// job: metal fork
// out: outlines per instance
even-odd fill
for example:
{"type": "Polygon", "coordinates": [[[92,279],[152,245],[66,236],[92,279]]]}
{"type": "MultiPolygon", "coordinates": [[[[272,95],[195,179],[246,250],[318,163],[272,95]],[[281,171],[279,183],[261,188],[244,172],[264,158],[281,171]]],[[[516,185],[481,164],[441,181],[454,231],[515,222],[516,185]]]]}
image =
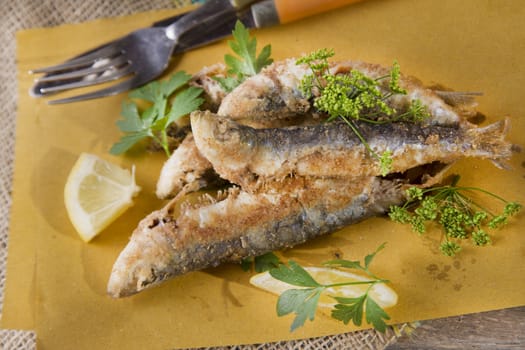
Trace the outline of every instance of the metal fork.
{"type": "Polygon", "coordinates": [[[206,41],[207,36],[218,39],[231,33],[231,26],[236,20],[238,12],[257,0],[209,0],[194,11],[180,17],[173,23],[164,27],[151,27],[134,31],[126,36],[96,48],[58,65],[34,70],[30,73],[46,73],[43,77],[36,79],[36,83],[30,92],[33,97],[46,96],[61,91],[95,85],[119,79],[124,79],[109,87],[92,92],[61,99],[49,101],[50,104],[66,103],[114,95],[140,86],[158,77],[167,67],[174,50],[184,36],[189,37],[184,40],[190,43],[182,46],[191,46],[192,41],[202,44],[206,41]]]}

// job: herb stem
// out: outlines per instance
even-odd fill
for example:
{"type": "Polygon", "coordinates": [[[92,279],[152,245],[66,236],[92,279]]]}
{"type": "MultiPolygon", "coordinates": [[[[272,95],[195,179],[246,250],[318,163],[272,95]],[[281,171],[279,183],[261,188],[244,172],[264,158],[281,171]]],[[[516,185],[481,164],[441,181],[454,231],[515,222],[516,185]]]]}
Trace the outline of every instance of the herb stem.
{"type": "Polygon", "coordinates": [[[390,77],[390,74],[386,74],[388,75],[384,75],[374,79],[375,81],[379,81],[390,77]]]}
{"type": "Polygon", "coordinates": [[[377,159],[379,159],[380,158],[377,153],[373,150],[371,148],[367,141],[366,141],[357,128],[352,122],[345,117],[344,116],[340,116],[341,119],[349,126],[359,139],[370,154],[377,159]]]}
{"type": "Polygon", "coordinates": [[[166,130],[162,130],[161,133],[161,144],[167,156],[170,157],[171,153],[169,149],[169,143],[167,134],[166,130]]]}
{"type": "Polygon", "coordinates": [[[485,190],[481,188],[475,187],[455,187],[456,190],[461,191],[478,191],[493,197],[503,202],[504,203],[509,203],[508,201],[501,197],[489,191],[485,190]]]}
{"type": "MultiPolygon", "coordinates": [[[[510,202],[501,197],[491,192],[478,187],[462,187],[464,186],[459,187],[455,186],[456,181],[450,185],[430,188],[421,190],[423,194],[431,192],[438,192],[435,196],[441,195],[445,195],[445,197],[449,196],[451,191],[453,193],[459,191],[478,191],[485,194],[497,199],[504,203],[508,203],[510,202]]],[[[483,206],[477,205],[481,209],[486,210],[483,206]]],[[[462,195],[463,199],[465,197],[462,195]]]]}
{"type": "Polygon", "coordinates": [[[475,206],[481,210],[489,214],[490,216],[494,217],[497,215],[487,209],[476,202],[475,201],[471,201],[471,204],[475,206]]]}
{"type": "Polygon", "coordinates": [[[390,92],[388,93],[383,96],[382,96],[381,100],[384,101],[388,99],[389,98],[395,94],[392,92],[390,92]]]}
{"type": "Polygon", "coordinates": [[[396,120],[398,119],[382,120],[377,120],[369,119],[367,118],[376,115],[374,114],[366,114],[368,115],[358,117],[360,118],[358,119],[368,123],[377,125],[381,125],[389,123],[396,120]]]}
{"type": "Polygon", "coordinates": [[[345,282],[323,285],[322,286],[326,288],[338,287],[350,285],[361,285],[368,284],[372,285],[380,283],[388,283],[391,281],[384,279],[379,279],[375,280],[361,281],[349,282],[345,282]]]}

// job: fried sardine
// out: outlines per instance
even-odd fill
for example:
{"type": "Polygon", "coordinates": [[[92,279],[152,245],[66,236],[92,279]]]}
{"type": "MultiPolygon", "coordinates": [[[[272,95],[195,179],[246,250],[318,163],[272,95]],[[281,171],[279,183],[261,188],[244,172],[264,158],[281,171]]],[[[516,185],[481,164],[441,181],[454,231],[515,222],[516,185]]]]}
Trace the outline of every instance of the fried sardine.
{"type": "MultiPolygon", "coordinates": [[[[296,65],[292,59],[270,65],[258,75],[247,80],[225,97],[212,80],[203,75],[198,82],[207,81],[214,94],[209,101],[214,110],[219,100],[218,115],[207,112],[196,112],[191,116],[192,132],[166,164],[161,195],[167,197],[179,195],[162,209],[154,212],[141,221],[115,263],[108,284],[108,293],[114,297],[129,296],[181,274],[296,245],[369,217],[384,214],[390,206],[405,202],[405,189],[411,186],[430,187],[438,182],[449,164],[463,157],[472,157],[491,160],[498,164],[511,156],[511,146],[505,139],[508,126],[507,119],[481,128],[473,125],[464,118],[474,112],[468,95],[460,107],[455,105],[454,93],[442,93],[424,87],[415,79],[403,77],[400,82],[408,95],[389,98],[389,102],[400,114],[413,99],[419,99],[431,116],[422,124],[413,124],[400,122],[377,125],[356,124],[372,149],[379,154],[387,150],[392,152],[392,167],[388,176],[382,176],[377,163],[353,132],[344,124],[322,122],[313,110],[310,100],[303,97],[298,88],[301,78],[310,71],[305,67],[296,65]],[[229,189],[219,192],[216,196],[204,195],[195,203],[180,198],[184,193],[201,188],[207,170],[233,184],[229,189]]],[[[384,75],[388,70],[380,66],[346,61],[329,67],[335,74],[357,69],[372,77],[384,75]]]]}
{"type": "MultiPolygon", "coordinates": [[[[293,58],[273,63],[255,76],[249,78],[230,93],[226,93],[214,78],[225,76],[225,67],[219,64],[204,68],[193,77],[192,84],[203,88],[206,102],[205,108],[236,121],[237,123],[255,128],[271,128],[317,124],[321,122],[321,118],[312,106],[312,101],[301,94],[300,87],[301,78],[312,72],[306,65],[297,65],[293,58]]],[[[408,91],[406,95],[392,96],[387,103],[399,113],[404,113],[413,99],[419,99],[426,107],[429,113],[428,124],[447,125],[469,125],[465,118],[474,115],[476,103],[471,93],[444,91],[442,87],[426,87],[414,77],[401,76],[400,85],[408,91]]],[[[157,186],[157,197],[162,198],[172,198],[182,191],[187,192],[200,189],[212,181],[213,169],[209,163],[197,150],[192,138],[188,137],[173,154],[162,169],[157,186]]],[[[333,62],[329,70],[334,74],[346,74],[353,70],[359,71],[370,77],[375,78],[387,75],[389,68],[374,64],[353,61],[333,62]]]]}
{"type": "Polygon", "coordinates": [[[271,251],[294,246],[321,235],[329,233],[368,217],[385,213],[389,206],[403,202],[405,186],[400,181],[368,176],[349,179],[287,179],[276,189],[260,193],[250,193],[234,187],[216,198],[204,197],[196,204],[184,203],[178,214],[174,207],[175,201],[142,220],[114,265],[108,285],[108,293],[114,297],[128,296],[181,274],[188,272],[218,265],[225,262],[235,262],[249,256],[255,256],[271,251]]]}
{"type": "MultiPolygon", "coordinates": [[[[191,117],[191,124],[197,147],[219,175],[231,182],[239,185],[246,190],[269,181],[279,181],[289,176],[312,177],[324,178],[331,177],[374,176],[381,175],[380,163],[370,153],[352,130],[343,122],[337,122],[293,127],[257,129],[239,124],[229,118],[220,117],[209,112],[194,112],[191,117]]],[[[508,121],[504,120],[484,127],[464,127],[457,125],[445,126],[403,122],[390,123],[377,126],[367,123],[355,123],[371,149],[378,154],[388,151],[392,152],[392,164],[389,172],[401,173],[413,167],[434,162],[451,163],[460,158],[467,157],[486,158],[494,160],[507,159],[511,156],[511,146],[505,139],[508,121]]]]}
{"type": "MultiPolygon", "coordinates": [[[[366,174],[355,173],[332,177],[300,176],[285,176],[278,182],[268,182],[262,190],[247,191],[237,187],[220,194],[217,198],[205,197],[197,204],[183,203],[179,213],[174,209],[175,200],[164,208],[151,214],[140,223],[127,246],[120,255],[113,268],[108,287],[109,294],[115,297],[131,295],[165,280],[187,272],[217,265],[224,262],[230,262],[299,244],[318,236],[329,233],[368,217],[385,213],[391,205],[400,204],[405,200],[404,193],[410,182],[401,172],[398,177],[384,178],[371,174],[369,168],[356,166],[366,174]]],[[[423,154],[429,150],[424,141],[429,137],[420,137],[404,134],[419,149],[419,153],[402,152],[396,157],[401,164],[407,164],[415,159],[417,163],[430,163],[459,159],[462,149],[467,149],[475,156],[498,159],[508,156],[509,145],[502,140],[497,142],[497,147],[486,146],[484,142],[475,139],[476,135],[484,136],[483,132],[474,133],[462,132],[452,135],[457,145],[450,148],[444,147],[437,153],[423,154]],[[495,153],[502,150],[504,154],[495,153]]],[[[428,179],[423,183],[411,183],[422,187],[432,185],[431,176],[422,168],[420,179],[428,179]]],[[[361,146],[352,141],[347,152],[360,152],[361,146]]],[[[439,126],[430,126],[431,134],[437,133],[439,126]]],[[[480,130],[491,132],[499,125],[480,130]]],[[[255,158],[252,162],[255,166],[259,160],[255,158]]],[[[397,141],[401,148],[405,142],[397,141]]],[[[380,135],[385,133],[375,128],[380,135]]],[[[446,138],[447,132],[439,137],[446,138]]],[[[395,148],[392,141],[390,147],[395,148]]]]}

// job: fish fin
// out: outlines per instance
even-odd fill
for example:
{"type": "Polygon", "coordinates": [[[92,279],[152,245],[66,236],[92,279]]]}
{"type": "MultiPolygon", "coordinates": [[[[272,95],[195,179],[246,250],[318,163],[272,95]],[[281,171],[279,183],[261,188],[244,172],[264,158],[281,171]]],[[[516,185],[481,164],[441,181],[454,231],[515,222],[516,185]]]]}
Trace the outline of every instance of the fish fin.
{"type": "Polygon", "coordinates": [[[468,91],[456,91],[439,84],[435,84],[427,87],[431,90],[448,105],[452,107],[457,113],[466,118],[472,118],[476,116],[478,112],[476,110],[477,104],[476,97],[484,95],[482,92],[468,91]]]}
{"type": "Polygon", "coordinates": [[[477,104],[475,99],[477,96],[481,96],[484,94],[481,92],[457,91],[433,90],[444,102],[453,107],[457,107],[474,106],[477,104]]]}
{"type": "Polygon", "coordinates": [[[513,169],[511,165],[503,161],[495,159],[491,159],[491,161],[493,164],[495,166],[500,169],[509,171],[513,169]]]}

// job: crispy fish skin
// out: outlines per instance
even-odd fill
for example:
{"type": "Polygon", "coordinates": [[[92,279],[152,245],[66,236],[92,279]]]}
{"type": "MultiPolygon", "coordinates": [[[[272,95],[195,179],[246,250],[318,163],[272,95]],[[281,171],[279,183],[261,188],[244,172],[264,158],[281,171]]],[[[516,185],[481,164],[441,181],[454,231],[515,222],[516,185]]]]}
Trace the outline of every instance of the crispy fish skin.
{"type": "MultiPolygon", "coordinates": [[[[156,194],[159,199],[167,199],[172,198],[182,191],[189,192],[196,191],[207,186],[218,179],[210,163],[205,158],[201,156],[194,142],[191,132],[186,134],[184,138],[163,166],[156,187],[156,194]]],[[[226,77],[226,67],[222,62],[203,68],[198,72],[192,76],[189,85],[203,89],[202,97],[204,98],[204,102],[200,109],[207,110],[216,112],[227,93],[214,77],[226,77]]]]}
{"type": "MultiPolygon", "coordinates": [[[[310,100],[303,95],[300,90],[300,82],[307,75],[311,75],[311,70],[305,65],[296,65],[296,59],[280,60],[266,67],[258,74],[247,79],[224,98],[217,113],[239,121],[249,118],[249,121],[240,123],[253,126],[256,124],[268,127],[277,121],[285,122],[289,119],[301,118],[306,114],[314,112],[310,100]]],[[[400,113],[405,112],[413,100],[419,99],[426,107],[431,115],[427,123],[444,125],[468,123],[465,118],[475,113],[475,104],[471,93],[456,92],[448,91],[444,94],[440,91],[426,87],[418,79],[401,74],[400,86],[408,91],[406,95],[394,95],[385,102],[400,113]]],[[[348,74],[354,69],[363,73],[370,78],[375,79],[389,75],[390,69],[381,65],[355,61],[330,62],[330,73],[335,74],[348,74]]],[[[382,79],[380,87],[386,89],[388,85],[388,79],[382,79]]]]}
{"type": "MultiPolygon", "coordinates": [[[[420,99],[432,114],[427,125],[418,127],[433,131],[419,135],[408,125],[401,124],[373,132],[359,125],[370,144],[378,153],[387,148],[393,150],[396,169],[410,168],[406,173],[383,177],[377,176],[378,170],[360,142],[355,137],[350,143],[347,133],[332,128],[343,129],[337,124],[321,124],[316,120],[309,126],[275,129],[316,114],[311,105],[300,93],[298,87],[302,76],[309,73],[305,67],[295,65],[295,60],[288,60],[269,67],[258,76],[248,79],[222,101],[218,113],[230,116],[238,122],[219,117],[218,122],[205,119],[214,115],[207,113],[196,113],[190,118],[195,125],[193,147],[223,177],[242,186],[220,194],[216,199],[205,195],[196,205],[186,201],[177,209],[177,199],[142,220],[114,265],[108,284],[108,294],[114,297],[128,296],[184,273],[296,245],[369,217],[385,213],[390,206],[405,201],[405,189],[413,184],[423,187],[433,186],[438,180],[426,166],[422,174],[414,175],[413,166],[438,160],[449,162],[464,156],[469,149],[475,157],[501,159],[510,155],[510,145],[504,141],[506,122],[472,130],[464,118],[470,107],[456,108],[450,94],[441,96],[413,79],[402,77],[400,85],[409,91],[407,95],[393,97],[388,102],[400,112],[415,98],[420,99]],[[446,125],[442,132],[435,131],[434,125],[446,125]],[[329,159],[324,156],[332,152],[336,155],[329,159]],[[355,163],[342,157],[346,153],[355,163]],[[321,175],[329,167],[328,175],[321,175]],[[274,128],[257,130],[262,127],[274,128]]],[[[331,72],[343,73],[356,68],[372,78],[388,74],[389,69],[358,62],[332,63],[331,72]]]]}
{"type": "Polygon", "coordinates": [[[309,100],[305,98],[298,89],[301,79],[312,71],[303,66],[297,66],[294,60],[288,59],[271,65],[265,68],[258,74],[247,79],[224,98],[218,111],[219,115],[228,116],[235,120],[243,120],[243,124],[265,127],[272,125],[281,121],[286,123],[286,119],[293,118],[306,114],[311,108],[309,100]]]}
{"type": "MultiPolygon", "coordinates": [[[[228,118],[220,117],[209,112],[194,112],[190,118],[196,144],[203,156],[209,160],[218,174],[246,190],[266,181],[280,180],[292,174],[296,176],[331,177],[376,176],[381,175],[380,165],[376,158],[372,157],[361,141],[347,124],[337,122],[294,127],[258,129],[239,124],[228,118]]],[[[466,128],[458,126],[425,125],[399,122],[376,125],[365,123],[356,124],[365,140],[378,155],[390,149],[393,161],[390,173],[403,172],[410,168],[436,161],[450,163],[460,158],[473,157],[497,160],[506,159],[511,156],[511,144],[505,140],[508,121],[504,120],[487,126],[466,128]]]]}
{"type": "Polygon", "coordinates": [[[202,68],[200,71],[193,75],[189,83],[192,86],[198,87],[203,89],[202,97],[206,100],[201,108],[206,110],[217,111],[223,99],[228,94],[214,77],[226,77],[226,67],[223,63],[218,63],[213,65],[202,68]]]}
{"type": "MultiPolygon", "coordinates": [[[[227,68],[222,64],[217,64],[204,68],[193,76],[190,84],[203,88],[206,102],[201,109],[216,112],[220,115],[229,117],[244,125],[260,128],[272,128],[299,125],[318,124],[322,122],[321,117],[313,111],[310,100],[304,97],[299,90],[301,79],[312,72],[304,65],[297,65],[295,59],[281,60],[267,67],[260,73],[253,77],[249,78],[228,95],[214,77],[225,77],[227,68]]],[[[400,84],[408,91],[407,95],[392,96],[387,102],[400,113],[405,112],[412,99],[419,99],[431,111],[430,123],[443,125],[468,124],[465,118],[476,114],[473,93],[460,93],[452,91],[444,91],[444,87],[425,88],[422,83],[413,77],[402,76],[400,84]]],[[[212,178],[201,178],[199,174],[212,175],[214,171],[205,159],[196,151],[191,139],[183,142],[181,151],[174,152],[163,168],[157,186],[157,196],[162,199],[173,198],[184,188],[188,191],[196,190],[206,185],[212,178]],[[185,174],[179,169],[192,170],[185,174]],[[186,154],[191,153],[191,158],[186,154]]],[[[353,68],[370,77],[375,78],[389,75],[390,68],[378,65],[356,61],[332,62],[330,69],[332,74],[348,74],[353,68]]],[[[383,83],[385,90],[388,84],[388,78],[383,83]]]]}
{"type": "Polygon", "coordinates": [[[387,180],[374,177],[358,177],[351,179],[288,179],[275,189],[268,189],[263,193],[249,193],[236,188],[230,190],[217,199],[205,198],[198,204],[182,204],[178,216],[171,203],[142,220],[132,236],[130,241],[115,263],[108,284],[108,294],[115,298],[132,295],[144,289],[158,284],[165,280],[187,272],[216,266],[222,263],[239,261],[243,258],[297,245],[311,239],[334,231],[368,217],[385,213],[391,205],[401,203],[404,199],[404,186],[396,180],[387,180]]]}
{"type": "Polygon", "coordinates": [[[214,171],[210,162],[202,156],[196,146],[192,133],[189,133],[183,141],[164,164],[157,182],[156,191],[157,197],[164,199],[173,197],[182,191],[188,192],[192,192],[206,187],[218,177],[214,171]]]}

